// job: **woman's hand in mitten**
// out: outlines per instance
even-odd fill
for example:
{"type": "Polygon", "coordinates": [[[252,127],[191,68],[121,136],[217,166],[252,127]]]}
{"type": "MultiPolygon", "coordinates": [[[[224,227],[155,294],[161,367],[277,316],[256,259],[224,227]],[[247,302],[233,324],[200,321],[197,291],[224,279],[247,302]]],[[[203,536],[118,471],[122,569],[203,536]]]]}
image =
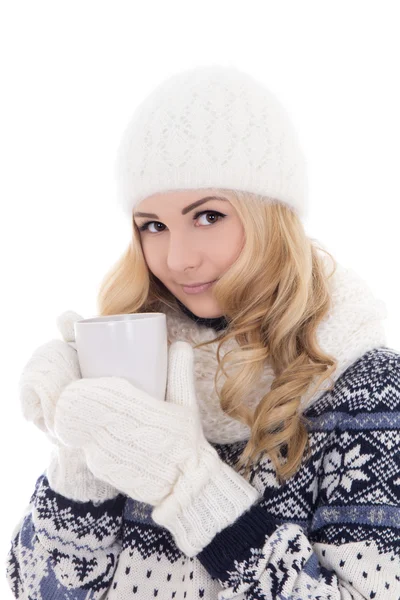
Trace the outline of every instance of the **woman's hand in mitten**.
{"type": "Polygon", "coordinates": [[[169,347],[166,400],[162,401],[141,390],[125,378],[114,376],[81,379],[72,383],[63,391],[57,404],[55,419],[55,433],[65,445],[84,449],[88,466],[93,473],[131,498],[155,506],[151,516],[155,522],[167,528],[172,533],[179,548],[189,556],[193,556],[209,543],[218,531],[232,523],[259,498],[259,492],[235,471],[220,459],[216,449],[205,439],[197,403],[194,379],[194,356],[192,347],[187,342],[177,341],[169,347]]]}
{"type": "Polygon", "coordinates": [[[107,483],[96,478],[88,468],[83,450],[64,446],[54,434],[54,416],[57,403],[62,392],[69,384],[81,378],[81,373],[75,343],[74,323],[84,318],[74,311],[66,311],[57,318],[57,326],[63,339],[54,339],[37,348],[24,368],[19,382],[20,400],[24,417],[32,422],[50,438],[54,445],[51,459],[46,471],[47,478],[52,489],[68,498],[79,501],[90,501],[99,502],[116,496],[119,492],[107,483]]]}
{"type": "Polygon", "coordinates": [[[77,320],[84,319],[79,314],[73,311],[66,311],[57,318],[57,326],[63,339],[54,339],[42,345],[35,350],[23,370],[19,382],[20,401],[24,417],[35,424],[38,428],[49,435],[52,440],[56,441],[53,429],[55,407],[62,390],[71,382],[81,378],[80,370],[77,352],[72,344],[75,340],[74,324],[77,320]]]}

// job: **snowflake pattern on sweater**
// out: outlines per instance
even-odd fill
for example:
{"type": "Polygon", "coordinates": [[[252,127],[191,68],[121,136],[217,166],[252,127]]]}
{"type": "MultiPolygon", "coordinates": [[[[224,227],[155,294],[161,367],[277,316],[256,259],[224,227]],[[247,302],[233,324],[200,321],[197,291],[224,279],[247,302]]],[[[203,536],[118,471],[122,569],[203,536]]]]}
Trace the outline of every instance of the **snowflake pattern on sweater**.
{"type": "MultiPolygon", "coordinates": [[[[249,482],[262,493],[262,498],[230,526],[223,530],[195,557],[187,557],[177,547],[170,532],[156,524],[151,517],[153,507],[120,495],[99,505],[75,502],[59,495],[50,488],[45,474],[39,477],[26,514],[12,541],[7,564],[7,577],[14,597],[29,600],[116,600],[141,599],[278,600],[400,600],[400,354],[384,346],[367,352],[350,366],[324,395],[304,413],[310,421],[309,435],[311,455],[284,485],[278,484],[272,463],[266,456],[253,468],[249,482]]],[[[223,461],[233,468],[246,442],[213,444],[223,461]]]]}

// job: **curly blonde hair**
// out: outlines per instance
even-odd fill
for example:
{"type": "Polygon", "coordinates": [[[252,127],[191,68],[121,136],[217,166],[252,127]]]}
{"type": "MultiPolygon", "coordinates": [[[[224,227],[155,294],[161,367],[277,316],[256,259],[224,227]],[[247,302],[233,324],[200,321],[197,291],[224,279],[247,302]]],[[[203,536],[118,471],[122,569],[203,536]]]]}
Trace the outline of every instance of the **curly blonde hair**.
{"type": "MultiPolygon", "coordinates": [[[[236,260],[213,287],[214,296],[229,326],[210,341],[198,344],[195,348],[218,342],[217,356],[218,364],[214,384],[223,411],[231,417],[249,426],[251,435],[237,463],[247,477],[251,463],[256,463],[264,453],[268,454],[275,467],[278,479],[281,483],[297,472],[303,458],[309,458],[310,452],[307,427],[309,423],[299,409],[300,401],[307,392],[311,395],[336,370],[337,360],[322,351],[316,340],[317,327],[330,308],[328,281],[335,271],[327,275],[318,249],[322,249],[313,239],[308,237],[297,214],[286,204],[268,197],[238,190],[207,188],[228,195],[242,222],[245,233],[245,243],[242,251],[236,260]],[[269,361],[274,373],[274,379],[270,390],[262,397],[253,412],[241,400],[258,382],[263,372],[265,361],[269,361]],[[239,348],[226,353],[221,360],[220,347],[231,338],[235,338],[239,348]],[[227,373],[228,364],[236,366],[234,376],[227,373]],[[226,379],[219,391],[217,386],[222,372],[226,379]]],[[[104,277],[99,289],[97,304],[100,315],[123,314],[141,312],[162,312],[165,305],[180,312],[176,298],[148,269],[142,251],[139,231],[132,217],[133,235],[128,248],[104,277]]]]}

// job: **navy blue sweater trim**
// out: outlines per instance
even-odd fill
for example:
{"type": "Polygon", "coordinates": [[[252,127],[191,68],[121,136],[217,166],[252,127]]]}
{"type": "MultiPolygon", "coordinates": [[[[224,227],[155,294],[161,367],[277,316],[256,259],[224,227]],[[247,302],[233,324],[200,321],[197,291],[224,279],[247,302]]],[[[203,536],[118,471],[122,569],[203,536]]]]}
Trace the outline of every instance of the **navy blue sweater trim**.
{"type": "Polygon", "coordinates": [[[224,579],[228,570],[234,570],[233,561],[240,561],[251,547],[263,547],[266,538],[273,534],[279,525],[276,520],[269,516],[263,508],[258,504],[252,506],[252,507],[230,526],[220,531],[213,539],[197,556],[199,560],[213,578],[224,579]]]}

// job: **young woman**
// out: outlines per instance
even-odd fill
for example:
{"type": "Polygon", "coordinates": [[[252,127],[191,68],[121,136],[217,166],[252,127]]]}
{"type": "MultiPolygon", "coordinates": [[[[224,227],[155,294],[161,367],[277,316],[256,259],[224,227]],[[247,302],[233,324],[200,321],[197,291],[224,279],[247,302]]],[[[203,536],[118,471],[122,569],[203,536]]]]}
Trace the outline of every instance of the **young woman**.
{"type": "Polygon", "coordinates": [[[302,221],[307,209],[306,163],[289,117],[276,98],[258,82],[238,69],[213,65],[184,71],[165,80],[142,102],[124,134],[118,154],[117,171],[121,204],[132,223],[132,239],[125,253],[104,278],[98,296],[99,315],[144,312],[166,313],[169,345],[166,402],[160,402],[121,377],[82,378],[73,342],[76,313],[68,310],[57,319],[62,338],[39,346],[23,370],[20,385],[24,416],[44,431],[55,446],[50,464],[37,483],[25,515],[15,529],[8,558],[7,577],[15,598],[92,600],[159,599],[363,599],[400,598],[400,354],[386,345],[383,323],[385,306],[353,270],[343,267],[306,235],[302,221]]]}

